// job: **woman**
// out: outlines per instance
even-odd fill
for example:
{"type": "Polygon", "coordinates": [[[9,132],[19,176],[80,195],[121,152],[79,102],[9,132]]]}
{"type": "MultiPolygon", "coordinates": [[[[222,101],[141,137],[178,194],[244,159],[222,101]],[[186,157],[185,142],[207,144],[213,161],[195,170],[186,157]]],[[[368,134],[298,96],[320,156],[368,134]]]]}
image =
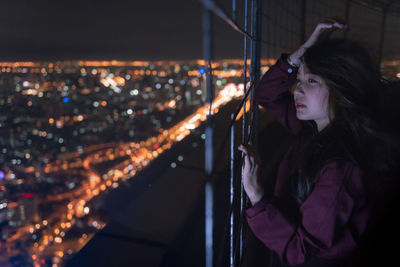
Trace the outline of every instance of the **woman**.
{"type": "Polygon", "coordinates": [[[377,127],[378,109],[378,91],[381,86],[379,70],[362,47],[353,41],[342,39],[328,39],[329,34],[335,29],[340,29],[346,26],[336,21],[329,21],[318,25],[306,43],[289,56],[283,55],[277,62],[263,77],[259,86],[259,103],[285,127],[297,137],[282,161],[278,172],[273,199],[267,199],[258,181],[260,161],[254,148],[242,145],[238,148],[245,156],[244,163],[243,186],[252,205],[246,212],[248,224],[256,236],[279,257],[278,264],[314,266],[356,266],[360,244],[367,228],[378,186],[382,184],[382,179],[388,176],[394,164],[391,160],[390,148],[384,135],[379,132],[377,127]]]}

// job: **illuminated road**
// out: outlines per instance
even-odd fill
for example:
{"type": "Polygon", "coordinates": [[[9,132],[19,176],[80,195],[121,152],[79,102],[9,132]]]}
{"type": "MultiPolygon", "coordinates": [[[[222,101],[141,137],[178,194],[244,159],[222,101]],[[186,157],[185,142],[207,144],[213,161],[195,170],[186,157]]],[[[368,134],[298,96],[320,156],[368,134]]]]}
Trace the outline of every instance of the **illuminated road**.
{"type": "MultiPolygon", "coordinates": [[[[56,258],[56,262],[61,262],[64,256],[80,249],[90,238],[85,234],[79,239],[79,245],[62,245],[67,231],[76,223],[76,219],[90,214],[90,209],[87,204],[93,197],[97,196],[109,188],[117,188],[120,182],[134,177],[136,173],[145,167],[154,159],[170,148],[173,144],[182,140],[201,124],[205,121],[210,110],[208,104],[199,108],[191,115],[169,129],[161,130],[159,135],[151,137],[144,141],[138,142],[112,143],[96,145],[83,149],[81,153],[66,153],[61,156],[64,160],[47,164],[43,170],[47,173],[82,173],[86,179],[81,186],[71,191],[54,196],[48,196],[44,201],[69,201],[66,206],[61,206],[52,214],[40,223],[20,228],[15,235],[6,240],[6,245],[11,250],[17,240],[28,240],[33,234],[40,235],[29,249],[35,266],[40,266],[41,261],[45,258],[51,257],[56,258]],[[105,163],[115,162],[119,161],[105,173],[101,174],[97,172],[95,167],[105,163]]],[[[219,108],[235,98],[243,96],[243,87],[229,84],[217,95],[212,104],[212,114],[218,113],[219,108]]],[[[95,228],[100,229],[106,225],[102,222],[96,221],[95,228]]],[[[170,102],[164,105],[175,105],[170,102]]]]}

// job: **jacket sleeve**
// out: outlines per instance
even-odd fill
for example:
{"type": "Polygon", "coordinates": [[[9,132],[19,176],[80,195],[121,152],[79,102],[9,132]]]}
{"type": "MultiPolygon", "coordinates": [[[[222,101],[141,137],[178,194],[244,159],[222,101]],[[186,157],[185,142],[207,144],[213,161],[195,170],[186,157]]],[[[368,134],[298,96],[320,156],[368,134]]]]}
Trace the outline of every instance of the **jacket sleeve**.
{"type": "Polygon", "coordinates": [[[287,55],[283,54],[276,64],[271,67],[263,76],[258,87],[258,95],[259,93],[258,103],[266,109],[269,114],[292,133],[298,133],[301,127],[300,121],[296,118],[296,112],[293,97],[289,91],[296,81],[298,69],[289,65],[286,60],[287,55]]]}
{"type": "Polygon", "coordinates": [[[359,224],[352,225],[349,222],[361,195],[365,194],[365,189],[362,182],[362,175],[360,169],[350,162],[345,164],[344,168],[339,168],[337,162],[333,161],[326,163],[320,172],[320,177],[309,197],[300,205],[300,219],[295,223],[287,220],[273,202],[262,200],[250,208],[246,212],[248,223],[255,235],[269,248],[278,254],[282,262],[291,265],[301,264],[313,257],[340,258],[345,256],[357,248],[354,232],[364,232],[366,223],[364,219],[358,220],[359,224]],[[345,184],[349,179],[353,185],[352,190],[347,190],[345,184]]]}

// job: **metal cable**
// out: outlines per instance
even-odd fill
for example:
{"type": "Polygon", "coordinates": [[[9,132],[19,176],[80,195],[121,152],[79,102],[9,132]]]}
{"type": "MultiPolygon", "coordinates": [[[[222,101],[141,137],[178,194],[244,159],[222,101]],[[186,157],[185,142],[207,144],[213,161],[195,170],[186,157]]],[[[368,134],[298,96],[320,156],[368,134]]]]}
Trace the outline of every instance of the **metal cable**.
{"type": "MultiPolygon", "coordinates": [[[[216,1],[212,0],[198,0],[206,7],[213,12],[227,23],[235,30],[245,36],[249,39],[254,41],[254,38],[246,31],[237,24],[228,14],[216,1]]],[[[261,42],[267,45],[276,45],[274,46],[278,45],[274,43],[266,40],[261,40],[261,42]]],[[[286,49],[290,49],[287,47],[280,46],[280,47],[286,49]]]]}

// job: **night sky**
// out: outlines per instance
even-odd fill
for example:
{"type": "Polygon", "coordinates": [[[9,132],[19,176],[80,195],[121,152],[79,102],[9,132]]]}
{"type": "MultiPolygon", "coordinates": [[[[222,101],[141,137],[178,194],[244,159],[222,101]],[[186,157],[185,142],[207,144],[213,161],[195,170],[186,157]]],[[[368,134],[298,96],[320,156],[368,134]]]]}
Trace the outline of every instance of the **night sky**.
{"type": "MultiPolygon", "coordinates": [[[[89,59],[153,60],[194,59],[202,58],[202,4],[197,0],[46,0],[0,0],[0,60],[44,60],[89,59]]],[[[277,57],[283,52],[294,50],[300,43],[300,20],[301,14],[300,1],[290,0],[263,0],[263,23],[262,30],[263,40],[269,41],[273,45],[262,45],[262,57],[277,57]]],[[[352,2],[349,18],[349,37],[366,43],[372,54],[377,54],[381,32],[382,12],[352,2]]],[[[214,59],[233,58],[243,59],[243,37],[218,17],[214,16],[214,59]]],[[[334,16],[343,16],[346,1],[316,0],[307,2],[306,35],[310,34],[316,24],[324,18],[334,16]]],[[[400,58],[400,39],[397,31],[400,26],[399,14],[391,12],[388,18],[385,32],[383,56],[389,59],[400,58]]],[[[243,26],[244,1],[238,0],[238,24],[243,26]]],[[[218,0],[225,10],[231,14],[231,0],[218,0]]]]}
{"type": "MultiPolygon", "coordinates": [[[[74,59],[116,59],[139,60],[180,59],[193,59],[202,58],[202,6],[198,0],[133,0],[129,1],[117,0],[110,1],[100,0],[70,0],[66,1],[56,0],[0,0],[0,60],[51,60],[74,59]]],[[[216,58],[243,58],[243,37],[219,19],[214,18],[215,52],[216,58]]],[[[229,11],[231,1],[220,1],[229,11]]]]}

